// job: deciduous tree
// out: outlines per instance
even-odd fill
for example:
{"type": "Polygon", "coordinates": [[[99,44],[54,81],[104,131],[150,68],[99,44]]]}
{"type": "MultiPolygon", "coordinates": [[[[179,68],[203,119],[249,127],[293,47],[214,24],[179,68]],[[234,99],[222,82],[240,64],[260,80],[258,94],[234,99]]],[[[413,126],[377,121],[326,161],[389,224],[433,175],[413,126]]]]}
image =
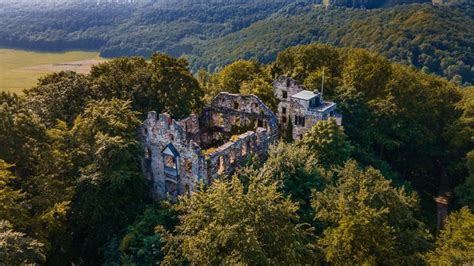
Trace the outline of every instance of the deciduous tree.
{"type": "Polygon", "coordinates": [[[298,223],[297,205],[278,192],[277,185],[258,178],[251,179],[247,192],[236,176],[229,182],[216,180],[207,191],[202,189],[194,193],[191,198],[185,197],[181,198],[177,208],[180,213],[180,223],[176,228],[175,234],[166,236],[166,254],[165,261],[169,263],[186,261],[195,264],[313,264],[317,262],[314,247],[309,242],[311,233],[298,223]]]}
{"type": "Polygon", "coordinates": [[[291,199],[299,204],[301,218],[306,222],[311,222],[312,217],[312,212],[310,207],[311,189],[321,189],[324,184],[324,179],[322,171],[318,167],[318,162],[314,153],[306,147],[293,144],[286,144],[281,142],[277,145],[272,147],[269,151],[268,158],[259,172],[261,176],[267,179],[277,181],[281,185],[280,190],[286,195],[290,196],[291,199]]]}
{"type": "Polygon", "coordinates": [[[45,257],[43,248],[43,244],[34,239],[27,236],[23,233],[19,232],[13,230],[12,226],[9,222],[5,220],[0,220],[0,264],[7,265],[17,265],[34,264],[44,262],[46,258],[45,257]]]}
{"type": "Polygon", "coordinates": [[[304,145],[308,150],[312,152],[317,159],[320,165],[327,168],[333,165],[340,165],[349,159],[351,153],[352,147],[349,142],[343,128],[337,124],[335,118],[331,118],[327,120],[321,120],[306,133],[301,141],[299,141],[299,145],[304,145]]]}
{"type": "Polygon", "coordinates": [[[450,213],[444,227],[436,241],[436,249],[426,254],[426,259],[429,265],[468,265],[474,263],[474,215],[466,206],[460,210],[450,213]]]}
{"type": "Polygon", "coordinates": [[[325,228],[317,242],[322,247],[324,255],[326,261],[332,264],[343,264],[349,262],[356,264],[412,264],[421,262],[421,254],[430,247],[430,235],[423,223],[418,220],[415,212],[418,203],[415,193],[408,193],[402,188],[393,188],[391,182],[385,179],[380,172],[372,168],[361,170],[354,161],[349,161],[340,169],[336,173],[337,179],[324,190],[313,194],[312,206],[315,210],[315,219],[325,224],[325,228]]]}

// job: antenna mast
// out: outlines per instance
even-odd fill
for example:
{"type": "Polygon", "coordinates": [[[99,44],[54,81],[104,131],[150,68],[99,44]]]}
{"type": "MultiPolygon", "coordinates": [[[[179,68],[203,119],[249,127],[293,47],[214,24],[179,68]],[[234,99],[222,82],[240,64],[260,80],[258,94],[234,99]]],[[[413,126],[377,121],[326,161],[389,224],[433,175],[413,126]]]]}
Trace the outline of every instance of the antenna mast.
{"type": "Polygon", "coordinates": [[[321,90],[321,101],[323,97],[324,87],[324,79],[325,67],[322,67],[322,75],[321,90]]]}

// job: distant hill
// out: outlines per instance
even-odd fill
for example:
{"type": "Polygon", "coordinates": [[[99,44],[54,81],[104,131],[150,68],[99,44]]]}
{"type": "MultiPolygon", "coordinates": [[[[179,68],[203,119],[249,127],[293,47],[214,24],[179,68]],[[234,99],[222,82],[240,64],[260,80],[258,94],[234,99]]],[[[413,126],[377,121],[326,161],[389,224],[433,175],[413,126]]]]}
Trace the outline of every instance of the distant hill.
{"type": "Polygon", "coordinates": [[[111,1],[64,1],[58,2],[45,2],[35,5],[29,5],[22,2],[14,4],[0,1],[0,46],[41,50],[87,49],[100,50],[101,56],[108,57],[139,55],[147,57],[157,51],[188,58],[194,72],[203,67],[212,71],[239,58],[255,58],[265,63],[274,59],[277,52],[294,45],[321,42],[342,46],[367,48],[380,53],[395,61],[404,63],[448,78],[461,84],[474,84],[474,3],[462,3],[452,0],[453,4],[434,6],[429,3],[419,4],[397,5],[393,7],[369,9],[332,6],[339,5],[377,7],[425,0],[347,1],[333,0],[330,7],[322,5],[322,0],[290,1],[212,0],[204,1],[196,0],[122,1],[118,4],[111,1]]]}
{"type": "Polygon", "coordinates": [[[397,5],[403,4],[424,3],[430,3],[432,0],[322,0],[324,5],[339,6],[347,7],[364,8],[370,8],[391,7],[397,5]]]}
{"type": "Polygon", "coordinates": [[[210,70],[228,63],[238,58],[256,58],[263,62],[268,62],[274,59],[278,51],[290,46],[315,42],[329,43],[341,47],[355,47],[366,48],[380,53],[395,61],[420,68],[427,72],[434,73],[462,83],[469,83],[474,84],[474,10],[473,5],[450,6],[433,6],[428,4],[403,5],[385,9],[367,10],[363,9],[329,8],[316,7],[302,4],[296,4],[287,6],[267,19],[255,23],[244,29],[213,40],[200,47],[202,52],[196,56],[190,57],[194,67],[203,67],[210,66],[210,70]]]}

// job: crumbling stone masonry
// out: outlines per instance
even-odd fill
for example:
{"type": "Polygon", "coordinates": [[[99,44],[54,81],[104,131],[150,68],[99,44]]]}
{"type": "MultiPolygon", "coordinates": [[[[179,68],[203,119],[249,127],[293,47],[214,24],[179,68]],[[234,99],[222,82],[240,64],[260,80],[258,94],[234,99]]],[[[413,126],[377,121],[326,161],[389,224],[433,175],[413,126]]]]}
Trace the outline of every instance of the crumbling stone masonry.
{"type": "Polygon", "coordinates": [[[140,135],[145,152],[145,157],[142,164],[144,172],[153,185],[153,194],[159,198],[168,196],[175,197],[180,194],[191,193],[199,181],[208,184],[218,177],[227,177],[251,154],[265,156],[270,144],[276,141],[278,137],[278,120],[274,113],[256,96],[225,93],[221,93],[212,100],[210,105],[205,108],[200,115],[193,115],[180,120],[174,120],[167,114],[150,113],[140,128],[140,135]]]}

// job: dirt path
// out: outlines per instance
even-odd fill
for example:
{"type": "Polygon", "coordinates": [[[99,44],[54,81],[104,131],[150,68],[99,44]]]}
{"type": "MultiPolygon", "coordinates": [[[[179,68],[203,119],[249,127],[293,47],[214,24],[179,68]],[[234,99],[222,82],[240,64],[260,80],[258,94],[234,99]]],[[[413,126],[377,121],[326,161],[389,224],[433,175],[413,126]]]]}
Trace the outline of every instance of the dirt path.
{"type": "Polygon", "coordinates": [[[89,73],[93,65],[101,63],[106,61],[105,60],[97,59],[89,59],[85,60],[70,62],[52,64],[46,64],[28,67],[23,68],[20,70],[31,72],[46,72],[44,71],[50,72],[69,71],[73,71],[78,73],[85,74],[89,73]]]}

